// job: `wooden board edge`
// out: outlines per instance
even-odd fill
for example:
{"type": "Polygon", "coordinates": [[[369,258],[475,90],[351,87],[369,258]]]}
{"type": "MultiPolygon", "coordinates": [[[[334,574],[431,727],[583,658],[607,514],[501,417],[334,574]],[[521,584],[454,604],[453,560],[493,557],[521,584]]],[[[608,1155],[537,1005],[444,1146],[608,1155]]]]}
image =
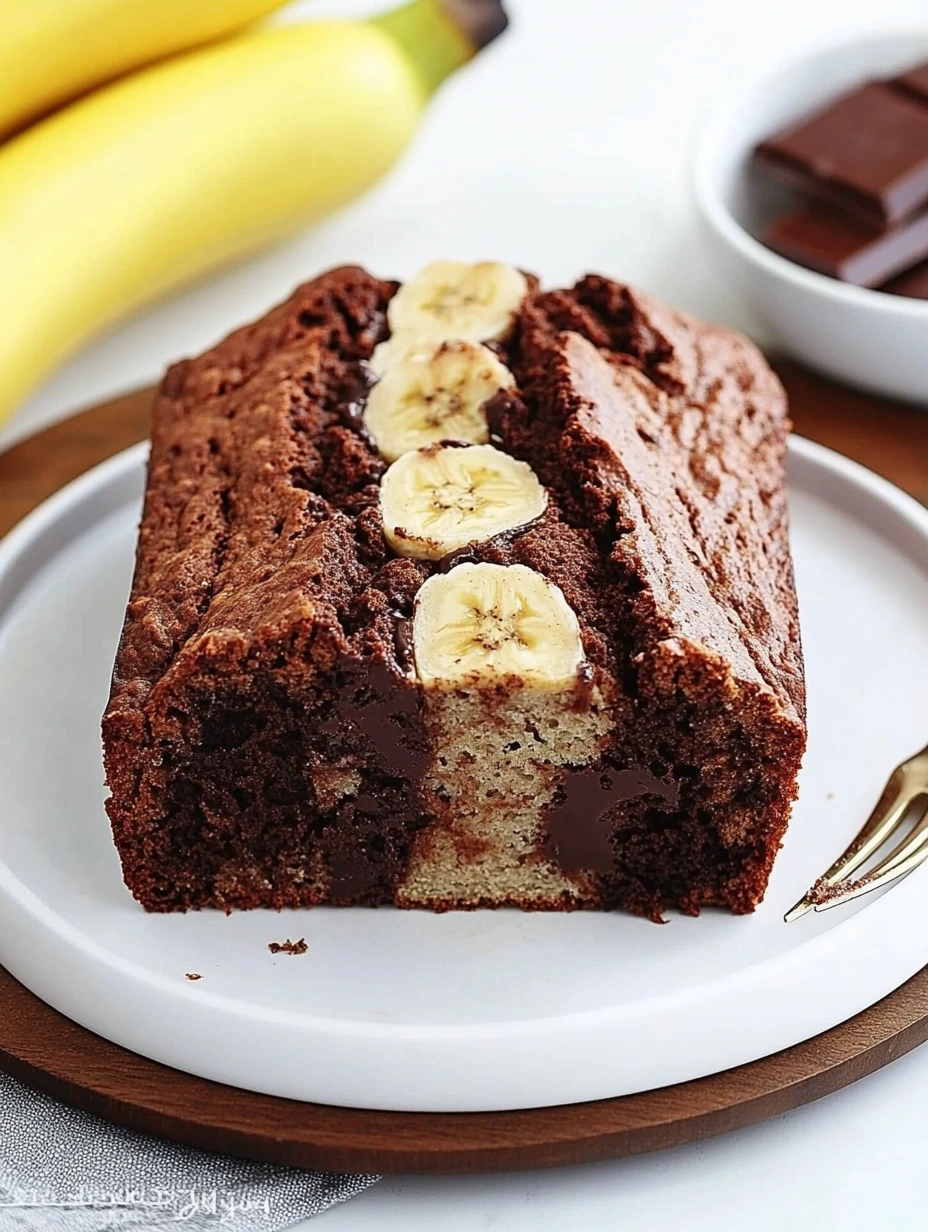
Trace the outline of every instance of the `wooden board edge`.
{"type": "Polygon", "coordinates": [[[18,1079],[66,1103],[126,1127],[200,1149],[268,1163],[341,1172],[453,1174],[537,1169],[633,1155],[676,1146],[743,1128],[825,1096],[883,1067],[928,1039],[928,967],[889,996],[857,1017],[803,1044],[730,1071],[660,1090],[588,1103],[509,1112],[446,1114],[370,1111],[303,1103],[244,1091],[188,1075],[132,1053],[93,1034],[57,1013],[0,968],[0,1066],[18,1079]]]}

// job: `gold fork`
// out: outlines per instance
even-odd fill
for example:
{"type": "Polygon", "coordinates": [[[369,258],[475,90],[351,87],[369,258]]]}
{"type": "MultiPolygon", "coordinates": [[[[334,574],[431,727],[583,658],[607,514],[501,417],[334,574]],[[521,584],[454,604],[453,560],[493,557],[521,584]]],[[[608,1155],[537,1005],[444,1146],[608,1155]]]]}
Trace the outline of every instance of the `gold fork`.
{"type": "Polygon", "coordinates": [[[813,910],[824,911],[875,890],[909,873],[928,858],[928,746],[893,771],[876,806],[861,830],[845,851],[827,871],[784,916],[786,924],[813,910]],[[850,881],[849,877],[883,846],[901,826],[917,804],[921,811],[915,823],[906,835],[876,866],[863,876],[850,881]]]}

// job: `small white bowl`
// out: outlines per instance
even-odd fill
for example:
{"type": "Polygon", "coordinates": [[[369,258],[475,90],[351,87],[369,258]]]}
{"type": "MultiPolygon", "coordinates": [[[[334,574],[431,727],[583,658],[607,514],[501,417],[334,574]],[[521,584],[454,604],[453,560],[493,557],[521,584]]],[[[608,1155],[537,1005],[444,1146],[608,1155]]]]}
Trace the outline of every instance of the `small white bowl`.
{"type": "Polygon", "coordinates": [[[787,197],[779,188],[750,173],[750,154],[757,142],[867,79],[891,76],[928,57],[928,32],[864,38],[816,53],[777,72],[723,103],[709,122],[698,146],[694,172],[697,203],[728,276],[732,278],[748,306],[778,348],[829,376],[882,395],[928,406],[928,302],[862,289],[803,268],[767,249],[756,237],[787,197]]]}

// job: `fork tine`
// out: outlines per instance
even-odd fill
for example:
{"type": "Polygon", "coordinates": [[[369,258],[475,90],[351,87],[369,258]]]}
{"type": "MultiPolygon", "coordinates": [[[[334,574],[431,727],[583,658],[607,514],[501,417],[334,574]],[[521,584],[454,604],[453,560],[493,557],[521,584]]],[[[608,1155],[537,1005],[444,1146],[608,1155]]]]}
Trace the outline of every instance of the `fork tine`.
{"type": "Polygon", "coordinates": [[[879,800],[862,828],[846,849],[807,893],[784,915],[784,921],[789,923],[805,914],[816,906],[815,887],[831,886],[858,868],[881,847],[910,807],[913,797],[904,791],[906,775],[906,763],[897,767],[892,773],[879,800]]]}
{"type": "Polygon", "coordinates": [[[845,889],[830,895],[823,901],[814,903],[814,911],[819,912],[827,910],[877,889],[903,876],[917,867],[928,858],[928,798],[924,798],[925,813],[906,838],[899,843],[888,856],[863,878],[849,883],[845,889]]]}
{"type": "Polygon", "coordinates": [[[920,801],[922,805],[922,814],[911,830],[867,876],[872,876],[880,873],[887,872],[901,864],[928,842],[928,797],[917,795],[910,801],[913,805],[920,801]]]}

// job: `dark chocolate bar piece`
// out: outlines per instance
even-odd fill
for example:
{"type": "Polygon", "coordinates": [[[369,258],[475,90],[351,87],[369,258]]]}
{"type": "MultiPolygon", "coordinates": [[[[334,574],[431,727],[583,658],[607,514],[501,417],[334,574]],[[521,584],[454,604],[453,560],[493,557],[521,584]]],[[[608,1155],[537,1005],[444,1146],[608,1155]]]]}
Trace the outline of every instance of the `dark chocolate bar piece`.
{"type": "Polygon", "coordinates": [[[875,229],[885,229],[928,207],[928,108],[885,83],[870,83],[848,94],[808,118],[761,143],[755,151],[755,161],[819,201],[827,202],[875,229]]]}
{"type": "Polygon", "coordinates": [[[890,294],[907,297],[928,300],[928,261],[925,261],[880,287],[879,289],[890,294]]]}
{"type": "Polygon", "coordinates": [[[928,60],[893,79],[889,84],[922,102],[928,103],[928,60]]]}
{"type": "Polygon", "coordinates": [[[772,223],[764,235],[764,241],[770,248],[798,264],[849,283],[867,287],[879,286],[895,275],[928,257],[928,212],[889,231],[877,231],[826,207],[814,205],[801,207],[782,216],[772,223]]]}

